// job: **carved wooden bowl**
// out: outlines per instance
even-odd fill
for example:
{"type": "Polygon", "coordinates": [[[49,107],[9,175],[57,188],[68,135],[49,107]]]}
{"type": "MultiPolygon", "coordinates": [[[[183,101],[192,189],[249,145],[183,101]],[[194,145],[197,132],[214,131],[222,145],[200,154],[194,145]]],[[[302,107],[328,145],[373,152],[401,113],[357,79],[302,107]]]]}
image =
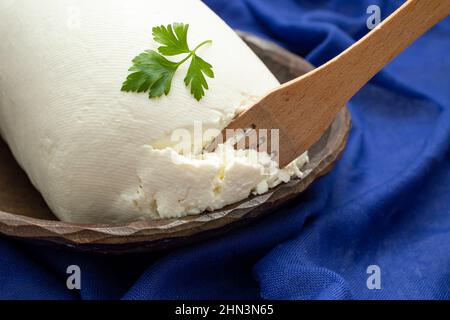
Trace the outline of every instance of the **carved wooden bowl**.
{"type": "MultiPolygon", "coordinates": [[[[229,230],[250,222],[259,217],[275,212],[281,206],[301,193],[318,178],[330,171],[346,144],[351,125],[351,117],[348,109],[344,108],[321,139],[310,151],[310,162],[302,169],[307,175],[301,180],[297,179],[278,187],[263,195],[253,197],[224,209],[202,215],[170,220],[133,222],[125,225],[81,225],[61,222],[57,220],[14,159],[5,143],[0,140],[0,233],[5,235],[35,243],[70,247],[79,250],[101,253],[133,253],[171,248],[188,244],[222,234],[229,230]]],[[[314,69],[308,62],[269,42],[247,34],[240,33],[242,37],[275,74],[282,83],[314,69]]]]}

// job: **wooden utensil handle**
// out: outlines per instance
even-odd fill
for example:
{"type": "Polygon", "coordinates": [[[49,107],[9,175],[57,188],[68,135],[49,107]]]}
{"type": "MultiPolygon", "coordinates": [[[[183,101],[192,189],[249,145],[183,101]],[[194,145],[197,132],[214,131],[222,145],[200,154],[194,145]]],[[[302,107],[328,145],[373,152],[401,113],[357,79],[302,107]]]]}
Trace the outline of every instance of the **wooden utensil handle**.
{"type": "MultiPolygon", "coordinates": [[[[325,95],[333,102],[329,105],[339,109],[385,66],[418,38],[450,13],[450,0],[408,0],[399,9],[358,42],[331,61],[312,72],[310,76],[314,74],[317,78],[317,83],[322,89],[329,90],[324,92],[339,92],[339,101],[331,95],[325,95]],[[339,85],[345,82],[344,87],[339,85]]],[[[322,94],[320,98],[324,104],[328,103],[322,94]]]]}
{"type": "Polygon", "coordinates": [[[290,163],[317,142],[346,103],[374,76],[387,64],[429,29],[449,14],[450,8],[450,0],[408,0],[387,19],[354,45],[332,60],[308,74],[293,80],[275,89],[230,123],[226,129],[243,129],[247,128],[262,129],[279,129],[279,149],[274,151],[279,154],[279,166],[283,167],[290,163]]]}

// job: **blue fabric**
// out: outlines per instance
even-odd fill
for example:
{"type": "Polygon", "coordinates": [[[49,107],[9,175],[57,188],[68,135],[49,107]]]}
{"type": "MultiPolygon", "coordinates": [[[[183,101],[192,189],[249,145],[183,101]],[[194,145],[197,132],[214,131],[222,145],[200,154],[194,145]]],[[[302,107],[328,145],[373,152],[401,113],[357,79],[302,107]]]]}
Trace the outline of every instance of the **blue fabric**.
{"type": "MultiPolygon", "coordinates": [[[[446,18],[392,63],[357,95],[350,103],[354,124],[345,154],[330,174],[318,181],[289,207],[250,226],[217,239],[170,252],[124,257],[104,257],[57,249],[47,249],[0,237],[0,298],[119,299],[379,299],[450,299],[450,19],[446,18]],[[82,290],[74,293],[66,289],[66,267],[72,264],[80,265],[82,272],[82,290]],[[381,290],[369,290],[366,284],[369,265],[378,265],[381,271],[381,290]]],[[[369,5],[379,4],[384,18],[400,5],[401,1],[323,0],[210,0],[206,3],[235,28],[251,32],[273,40],[319,65],[333,57],[366,33],[366,10],[369,5]]]]}

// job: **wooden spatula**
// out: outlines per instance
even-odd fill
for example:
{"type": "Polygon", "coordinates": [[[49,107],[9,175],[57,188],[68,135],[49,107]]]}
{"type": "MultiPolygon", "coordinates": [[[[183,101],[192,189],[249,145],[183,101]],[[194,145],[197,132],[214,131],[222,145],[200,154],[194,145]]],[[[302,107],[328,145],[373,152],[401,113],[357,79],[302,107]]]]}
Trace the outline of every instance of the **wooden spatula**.
{"type": "MultiPolygon", "coordinates": [[[[280,167],[284,167],[309,149],[324,133],[344,105],[374,76],[395,57],[410,45],[419,37],[450,13],[450,0],[409,0],[387,19],[358,42],[341,54],[316,70],[283,85],[271,92],[234,120],[229,125],[223,132],[224,138],[228,129],[239,129],[256,132],[262,129],[266,130],[279,129],[278,159],[280,167]]],[[[275,149],[269,145],[269,151],[275,149]]],[[[262,143],[268,143],[265,139],[262,143]]]]}

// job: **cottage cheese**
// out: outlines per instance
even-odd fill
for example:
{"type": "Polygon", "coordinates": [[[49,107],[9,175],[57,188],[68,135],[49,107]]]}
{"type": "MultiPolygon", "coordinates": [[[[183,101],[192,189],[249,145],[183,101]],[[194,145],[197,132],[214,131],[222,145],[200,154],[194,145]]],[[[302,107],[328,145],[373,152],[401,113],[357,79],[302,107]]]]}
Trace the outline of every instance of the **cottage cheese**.
{"type": "Polygon", "coordinates": [[[307,160],[306,154],[285,170],[279,170],[267,154],[251,157],[252,151],[234,151],[223,145],[214,153],[202,154],[198,148],[189,156],[177,153],[170,138],[173,131],[179,129],[193,130],[193,122],[201,122],[207,129],[223,129],[236,114],[257,98],[279,85],[274,76],[226,24],[198,0],[131,0],[0,0],[0,132],[34,185],[41,193],[52,210],[61,220],[79,223],[117,223],[140,219],[178,217],[218,209],[246,198],[253,193],[263,193],[294,176],[303,176],[299,169],[307,160]],[[128,73],[132,58],[144,50],[157,48],[151,37],[152,26],[181,22],[190,23],[189,42],[195,44],[211,38],[214,45],[202,47],[198,54],[213,65],[216,77],[209,81],[210,89],[201,103],[192,98],[183,81],[187,66],[182,66],[175,76],[170,96],[149,101],[147,94],[121,93],[120,88],[128,73]]]}

